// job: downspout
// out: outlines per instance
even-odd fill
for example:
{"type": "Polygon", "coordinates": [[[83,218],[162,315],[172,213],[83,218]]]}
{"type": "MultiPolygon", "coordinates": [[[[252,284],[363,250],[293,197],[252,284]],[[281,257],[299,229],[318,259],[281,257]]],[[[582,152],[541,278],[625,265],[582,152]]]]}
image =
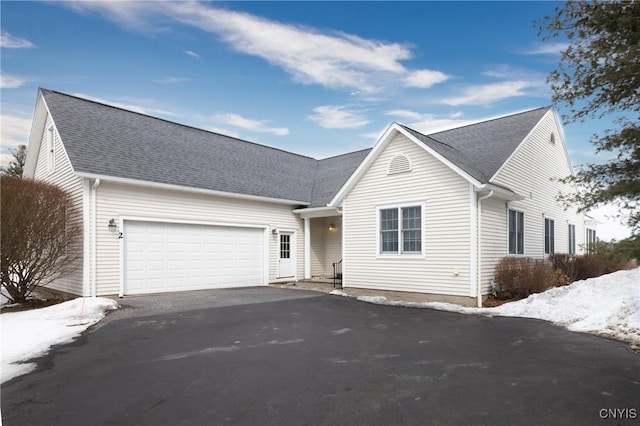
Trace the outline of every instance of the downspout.
{"type": "Polygon", "coordinates": [[[100,179],[96,178],[92,187],[91,195],[92,211],[93,215],[92,222],[93,231],[92,252],[92,297],[96,298],[97,294],[97,226],[97,206],[96,202],[97,198],[96,193],[97,193],[97,189],[100,184],[100,179]]]}
{"type": "Polygon", "coordinates": [[[477,307],[482,307],[482,297],[481,293],[482,279],[482,237],[481,239],[482,231],[482,201],[489,198],[493,196],[494,192],[492,189],[488,194],[479,198],[478,199],[477,207],[478,211],[478,217],[477,242],[478,246],[477,255],[477,298],[477,307]]]}
{"type": "Polygon", "coordinates": [[[307,217],[303,218],[304,222],[304,279],[311,279],[311,268],[310,245],[310,235],[311,231],[310,222],[311,219],[307,217]]]}

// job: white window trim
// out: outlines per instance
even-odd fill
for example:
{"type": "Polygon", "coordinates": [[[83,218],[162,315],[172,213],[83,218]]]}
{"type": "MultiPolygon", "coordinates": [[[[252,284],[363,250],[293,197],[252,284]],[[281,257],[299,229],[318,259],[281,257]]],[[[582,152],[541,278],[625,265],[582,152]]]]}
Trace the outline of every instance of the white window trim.
{"type": "Polygon", "coordinates": [[[506,250],[507,256],[514,257],[527,257],[526,242],[526,230],[525,226],[526,222],[526,216],[527,214],[525,208],[515,207],[508,204],[506,211],[506,250]],[[512,210],[523,214],[523,253],[509,253],[509,211],[512,210]]]}
{"type": "MultiPolygon", "coordinates": [[[[407,202],[406,203],[376,206],[376,258],[389,259],[425,259],[425,202],[407,202]],[[421,252],[401,253],[403,252],[391,253],[381,253],[381,240],[380,235],[381,231],[380,226],[381,210],[406,208],[407,207],[421,207],[421,252]]],[[[399,232],[399,250],[401,249],[402,241],[401,237],[402,233],[402,229],[399,225],[398,234],[399,232]]],[[[398,220],[401,221],[401,215],[399,215],[398,220]]]]}

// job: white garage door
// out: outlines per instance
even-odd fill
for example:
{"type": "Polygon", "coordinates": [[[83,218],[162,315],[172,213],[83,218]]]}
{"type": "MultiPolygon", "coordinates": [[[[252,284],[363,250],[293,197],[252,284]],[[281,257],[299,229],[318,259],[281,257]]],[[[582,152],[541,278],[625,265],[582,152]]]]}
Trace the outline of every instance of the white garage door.
{"type": "Polygon", "coordinates": [[[263,229],[148,222],[124,221],[124,294],[136,294],[264,285],[264,233],[263,229]]]}

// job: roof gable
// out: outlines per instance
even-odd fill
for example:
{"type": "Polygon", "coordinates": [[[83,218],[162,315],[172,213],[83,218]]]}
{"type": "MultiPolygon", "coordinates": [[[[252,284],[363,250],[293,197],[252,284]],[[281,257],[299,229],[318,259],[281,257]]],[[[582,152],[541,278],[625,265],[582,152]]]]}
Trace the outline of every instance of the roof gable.
{"type": "Polygon", "coordinates": [[[531,131],[551,108],[546,106],[537,109],[510,115],[428,135],[428,137],[448,146],[457,152],[459,156],[473,162],[473,166],[469,167],[455,156],[450,159],[456,164],[460,163],[460,167],[472,176],[480,172],[482,177],[481,182],[487,183],[509,158],[531,131]]]}

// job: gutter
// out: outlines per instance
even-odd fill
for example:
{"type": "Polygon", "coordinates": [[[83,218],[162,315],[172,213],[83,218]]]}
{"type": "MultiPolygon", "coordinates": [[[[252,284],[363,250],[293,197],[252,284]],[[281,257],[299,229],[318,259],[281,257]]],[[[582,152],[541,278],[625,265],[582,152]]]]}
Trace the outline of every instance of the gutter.
{"type": "Polygon", "coordinates": [[[477,307],[482,307],[481,281],[482,277],[482,238],[481,240],[482,232],[482,201],[491,197],[494,195],[494,190],[490,190],[488,194],[478,198],[477,206],[478,216],[477,242],[478,246],[477,257],[477,307]]]}

